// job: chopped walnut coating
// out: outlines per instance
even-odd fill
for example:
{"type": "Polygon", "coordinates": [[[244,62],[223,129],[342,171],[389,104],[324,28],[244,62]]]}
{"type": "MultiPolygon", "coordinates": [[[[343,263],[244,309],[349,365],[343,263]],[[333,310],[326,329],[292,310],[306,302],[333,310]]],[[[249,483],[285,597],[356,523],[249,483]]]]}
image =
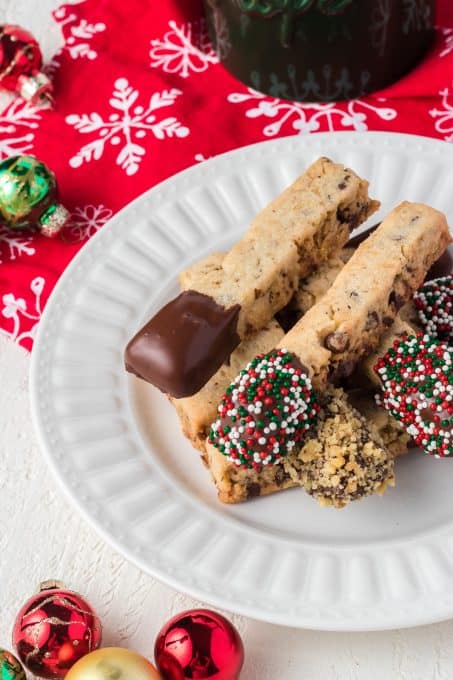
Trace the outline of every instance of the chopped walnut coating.
{"type": "Polygon", "coordinates": [[[369,427],[364,417],[350,405],[343,390],[328,389],[322,400],[322,408],[317,425],[311,437],[298,452],[289,454],[279,465],[269,466],[259,472],[233,467],[210,443],[206,444],[206,456],[210,470],[219,492],[219,498],[222,502],[235,503],[250,499],[253,487],[253,496],[264,495],[295,486],[302,487],[324,505],[342,507],[352,501],[374,493],[381,493],[386,486],[393,483],[393,457],[383,444],[378,432],[369,427]]]}
{"type": "MultiPolygon", "coordinates": [[[[378,435],[370,429],[365,419],[355,409],[351,409],[340,390],[328,391],[324,396],[321,422],[314,437],[307,442],[297,455],[303,464],[299,472],[301,484],[305,490],[316,498],[321,504],[342,507],[350,502],[374,493],[382,493],[388,484],[393,484],[393,458],[378,435]]],[[[283,464],[287,472],[292,463],[285,460],[283,464]]]]}

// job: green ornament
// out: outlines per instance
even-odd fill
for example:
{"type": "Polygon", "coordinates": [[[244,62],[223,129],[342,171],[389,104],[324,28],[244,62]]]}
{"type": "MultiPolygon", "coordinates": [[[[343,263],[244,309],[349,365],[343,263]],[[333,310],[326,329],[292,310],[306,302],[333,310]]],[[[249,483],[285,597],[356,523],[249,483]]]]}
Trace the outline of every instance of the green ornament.
{"type": "Polygon", "coordinates": [[[9,652],[0,648],[0,680],[26,680],[26,676],[23,668],[19,661],[9,652]]]}
{"type": "Polygon", "coordinates": [[[55,237],[69,219],[69,214],[65,207],[58,202],[58,191],[54,173],[43,163],[31,156],[13,156],[0,162],[0,221],[10,228],[16,230],[30,228],[37,230],[47,237],[55,237]]]}

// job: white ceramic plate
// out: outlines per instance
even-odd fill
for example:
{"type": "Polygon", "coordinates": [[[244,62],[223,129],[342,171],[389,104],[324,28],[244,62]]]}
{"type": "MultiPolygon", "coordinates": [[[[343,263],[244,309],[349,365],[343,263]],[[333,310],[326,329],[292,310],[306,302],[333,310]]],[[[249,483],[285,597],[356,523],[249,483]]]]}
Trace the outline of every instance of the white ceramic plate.
{"type": "Polygon", "coordinates": [[[177,293],[177,272],[209,253],[230,247],[255,213],[321,154],[346,164],[371,181],[371,194],[383,202],[375,221],[403,199],[424,201],[442,210],[453,220],[453,147],[438,141],[402,135],[343,132],[286,138],[237,150],[191,168],[151,190],[120,212],[82,251],[61,278],[42,319],[32,359],[31,388],[33,415],[41,446],[52,469],[80,510],[109,542],[136,564],[169,584],[215,606],[276,623],[329,630],[361,630],[411,626],[453,616],[453,463],[412,454],[397,463],[397,486],[382,498],[373,497],[340,510],[322,509],[298,488],[236,506],[219,505],[207,471],[182,435],[174,411],[162,393],[124,372],[122,354],[127,340],[160,305],[177,293]]]}

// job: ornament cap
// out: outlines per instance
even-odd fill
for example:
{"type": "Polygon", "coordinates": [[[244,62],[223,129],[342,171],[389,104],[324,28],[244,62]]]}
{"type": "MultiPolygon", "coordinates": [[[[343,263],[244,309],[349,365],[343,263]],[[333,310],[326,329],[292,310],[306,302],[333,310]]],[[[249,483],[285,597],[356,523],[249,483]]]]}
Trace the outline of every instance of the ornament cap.
{"type": "Polygon", "coordinates": [[[59,589],[66,589],[66,587],[65,583],[59,580],[55,579],[50,579],[43,581],[40,583],[38,588],[39,592],[46,591],[44,590],[59,589]]]}
{"type": "Polygon", "coordinates": [[[53,107],[53,85],[49,78],[42,72],[37,72],[30,75],[21,75],[18,79],[19,92],[20,96],[34,105],[40,105],[49,108],[53,107]]]}
{"type": "Polygon", "coordinates": [[[57,203],[52,205],[41,217],[39,221],[40,227],[40,232],[45,236],[49,238],[55,238],[66,224],[70,217],[69,211],[61,204],[57,203]]]}

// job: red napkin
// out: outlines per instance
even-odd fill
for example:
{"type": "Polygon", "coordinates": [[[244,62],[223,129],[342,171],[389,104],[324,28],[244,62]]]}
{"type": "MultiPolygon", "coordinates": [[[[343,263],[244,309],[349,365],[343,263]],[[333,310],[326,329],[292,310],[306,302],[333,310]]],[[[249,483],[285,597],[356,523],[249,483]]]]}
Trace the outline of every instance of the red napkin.
{"type": "Polygon", "coordinates": [[[384,91],[360,100],[322,105],[292,103],[251,92],[220,66],[208,40],[200,2],[196,0],[162,0],[158,3],[139,0],[83,0],[77,4],[64,5],[53,14],[64,35],[65,45],[47,67],[54,80],[57,108],[53,111],[35,109],[16,97],[0,113],[0,158],[16,153],[32,153],[49,165],[57,175],[63,204],[72,212],[72,223],[62,239],[51,241],[41,236],[14,236],[0,226],[0,330],[30,350],[44,304],[63,270],[83,244],[119,209],[150,187],[186,167],[236,147],[280,136],[328,130],[380,130],[406,132],[453,141],[453,7],[450,0],[439,0],[437,40],[426,59],[412,73],[384,91]]]}

